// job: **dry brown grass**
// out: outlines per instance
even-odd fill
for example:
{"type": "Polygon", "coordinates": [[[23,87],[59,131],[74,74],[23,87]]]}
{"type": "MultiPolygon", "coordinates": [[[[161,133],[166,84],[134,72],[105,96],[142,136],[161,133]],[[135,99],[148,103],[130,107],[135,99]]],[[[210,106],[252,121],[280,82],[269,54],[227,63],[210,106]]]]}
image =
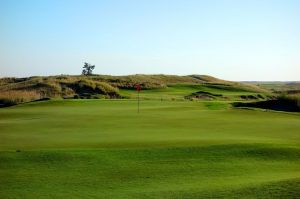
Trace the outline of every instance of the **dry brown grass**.
{"type": "Polygon", "coordinates": [[[0,104],[5,105],[13,105],[21,103],[28,102],[40,99],[40,94],[34,91],[15,90],[12,90],[8,91],[1,91],[0,94],[0,104]]]}

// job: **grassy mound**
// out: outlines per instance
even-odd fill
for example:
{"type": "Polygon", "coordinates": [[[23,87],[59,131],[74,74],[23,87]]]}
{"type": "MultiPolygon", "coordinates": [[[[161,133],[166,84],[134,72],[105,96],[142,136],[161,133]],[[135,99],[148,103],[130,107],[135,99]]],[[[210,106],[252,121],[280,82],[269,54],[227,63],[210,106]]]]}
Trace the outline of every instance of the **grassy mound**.
{"type": "Polygon", "coordinates": [[[49,98],[118,98],[120,97],[118,88],[114,87],[106,82],[97,81],[92,78],[87,77],[83,76],[56,76],[52,77],[41,77],[19,78],[6,78],[0,79],[0,90],[2,94],[0,96],[0,101],[5,105],[11,105],[40,99],[49,98]]]}
{"type": "Polygon", "coordinates": [[[232,82],[218,79],[210,76],[200,75],[181,76],[171,75],[140,75],[118,76],[97,75],[89,76],[72,76],[62,75],[60,76],[39,77],[19,78],[4,78],[0,79],[0,91],[3,93],[0,97],[1,103],[9,105],[32,100],[24,94],[24,99],[19,100],[20,93],[36,93],[36,97],[32,99],[57,98],[135,98],[136,93],[134,93],[136,84],[141,84],[142,89],[146,96],[141,95],[145,99],[156,99],[161,98],[168,99],[178,99],[183,100],[189,98],[194,92],[211,92],[210,96],[202,97],[200,99],[214,99],[212,96],[227,94],[229,95],[223,97],[222,100],[231,100],[242,99],[244,98],[237,95],[246,95],[244,96],[260,93],[267,93],[267,91],[253,85],[244,84],[236,82],[232,82]],[[11,93],[8,98],[5,96],[8,92],[13,93],[19,93],[14,97],[11,93]],[[15,103],[6,103],[8,102],[7,98],[11,99],[15,103]]]}

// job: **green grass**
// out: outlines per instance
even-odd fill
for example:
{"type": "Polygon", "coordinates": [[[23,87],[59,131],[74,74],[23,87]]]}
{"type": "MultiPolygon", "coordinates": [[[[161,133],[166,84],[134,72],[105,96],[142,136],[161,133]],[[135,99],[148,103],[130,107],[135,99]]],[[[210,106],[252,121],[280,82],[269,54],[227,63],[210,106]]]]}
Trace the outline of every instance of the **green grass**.
{"type": "Polygon", "coordinates": [[[150,198],[300,198],[300,115],[280,112],[238,109],[232,109],[226,101],[158,101],[152,100],[142,101],[140,115],[136,109],[136,101],[128,100],[64,100],[31,103],[0,109],[0,198],[150,198]]]}
{"type": "MultiPolygon", "coordinates": [[[[187,96],[195,92],[202,91],[209,92],[215,94],[222,94],[225,98],[226,96],[226,100],[235,100],[240,99],[241,94],[242,95],[256,95],[259,93],[254,91],[244,90],[241,88],[230,86],[221,85],[205,84],[175,84],[171,85],[167,85],[169,86],[165,88],[160,88],[154,89],[144,90],[140,93],[140,97],[143,99],[169,100],[173,99],[178,100],[183,100],[185,96],[187,96]]],[[[135,98],[136,96],[136,91],[132,89],[121,89],[120,94],[129,98],[135,98]]]]}

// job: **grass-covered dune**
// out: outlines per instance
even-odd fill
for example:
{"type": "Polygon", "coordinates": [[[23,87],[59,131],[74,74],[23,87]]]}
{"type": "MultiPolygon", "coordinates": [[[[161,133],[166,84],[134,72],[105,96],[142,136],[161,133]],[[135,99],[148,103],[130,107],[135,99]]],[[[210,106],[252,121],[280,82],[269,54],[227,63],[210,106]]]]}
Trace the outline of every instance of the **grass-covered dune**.
{"type": "Polygon", "coordinates": [[[300,114],[294,113],[237,109],[231,108],[227,101],[171,101],[149,100],[141,101],[141,113],[137,113],[136,100],[51,100],[31,103],[0,109],[0,198],[158,198],[300,198],[300,114]]]}
{"type": "MultiPolygon", "coordinates": [[[[235,92],[237,98],[241,97],[239,92],[242,92],[241,95],[247,93],[244,97],[248,95],[262,93],[265,95],[269,92],[254,85],[250,85],[236,82],[232,82],[218,79],[210,76],[202,75],[179,76],[173,75],[140,75],[118,76],[97,75],[87,76],[75,76],[61,75],[59,76],[36,77],[20,78],[4,78],[0,79],[0,105],[6,106],[43,99],[52,98],[90,98],[94,99],[105,98],[132,98],[131,94],[137,84],[141,85],[143,90],[150,91],[147,93],[156,93],[159,95],[152,96],[148,95],[144,98],[152,98],[163,97],[158,94],[163,94],[166,99],[184,99],[189,96],[200,89],[210,91],[210,90],[220,92],[227,91],[227,93],[231,93],[235,92]]],[[[221,99],[229,99],[227,95],[221,99]]],[[[214,96],[213,92],[210,96],[214,96]]]]}

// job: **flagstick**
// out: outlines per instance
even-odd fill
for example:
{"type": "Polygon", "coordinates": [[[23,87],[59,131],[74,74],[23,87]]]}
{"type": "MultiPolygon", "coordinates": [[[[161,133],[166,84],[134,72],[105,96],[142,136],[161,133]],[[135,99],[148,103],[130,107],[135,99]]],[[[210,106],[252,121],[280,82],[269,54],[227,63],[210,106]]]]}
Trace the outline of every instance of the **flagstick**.
{"type": "Polygon", "coordinates": [[[139,95],[140,91],[138,91],[138,114],[140,111],[140,106],[139,108],[140,104],[140,100],[139,95]]]}
{"type": "Polygon", "coordinates": [[[142,85],[138,84],[135,86],[137,93],[138,91],[138,114],[140,111],[140,98],[139,94],[141,90],[141,86],[142,85]]]}

